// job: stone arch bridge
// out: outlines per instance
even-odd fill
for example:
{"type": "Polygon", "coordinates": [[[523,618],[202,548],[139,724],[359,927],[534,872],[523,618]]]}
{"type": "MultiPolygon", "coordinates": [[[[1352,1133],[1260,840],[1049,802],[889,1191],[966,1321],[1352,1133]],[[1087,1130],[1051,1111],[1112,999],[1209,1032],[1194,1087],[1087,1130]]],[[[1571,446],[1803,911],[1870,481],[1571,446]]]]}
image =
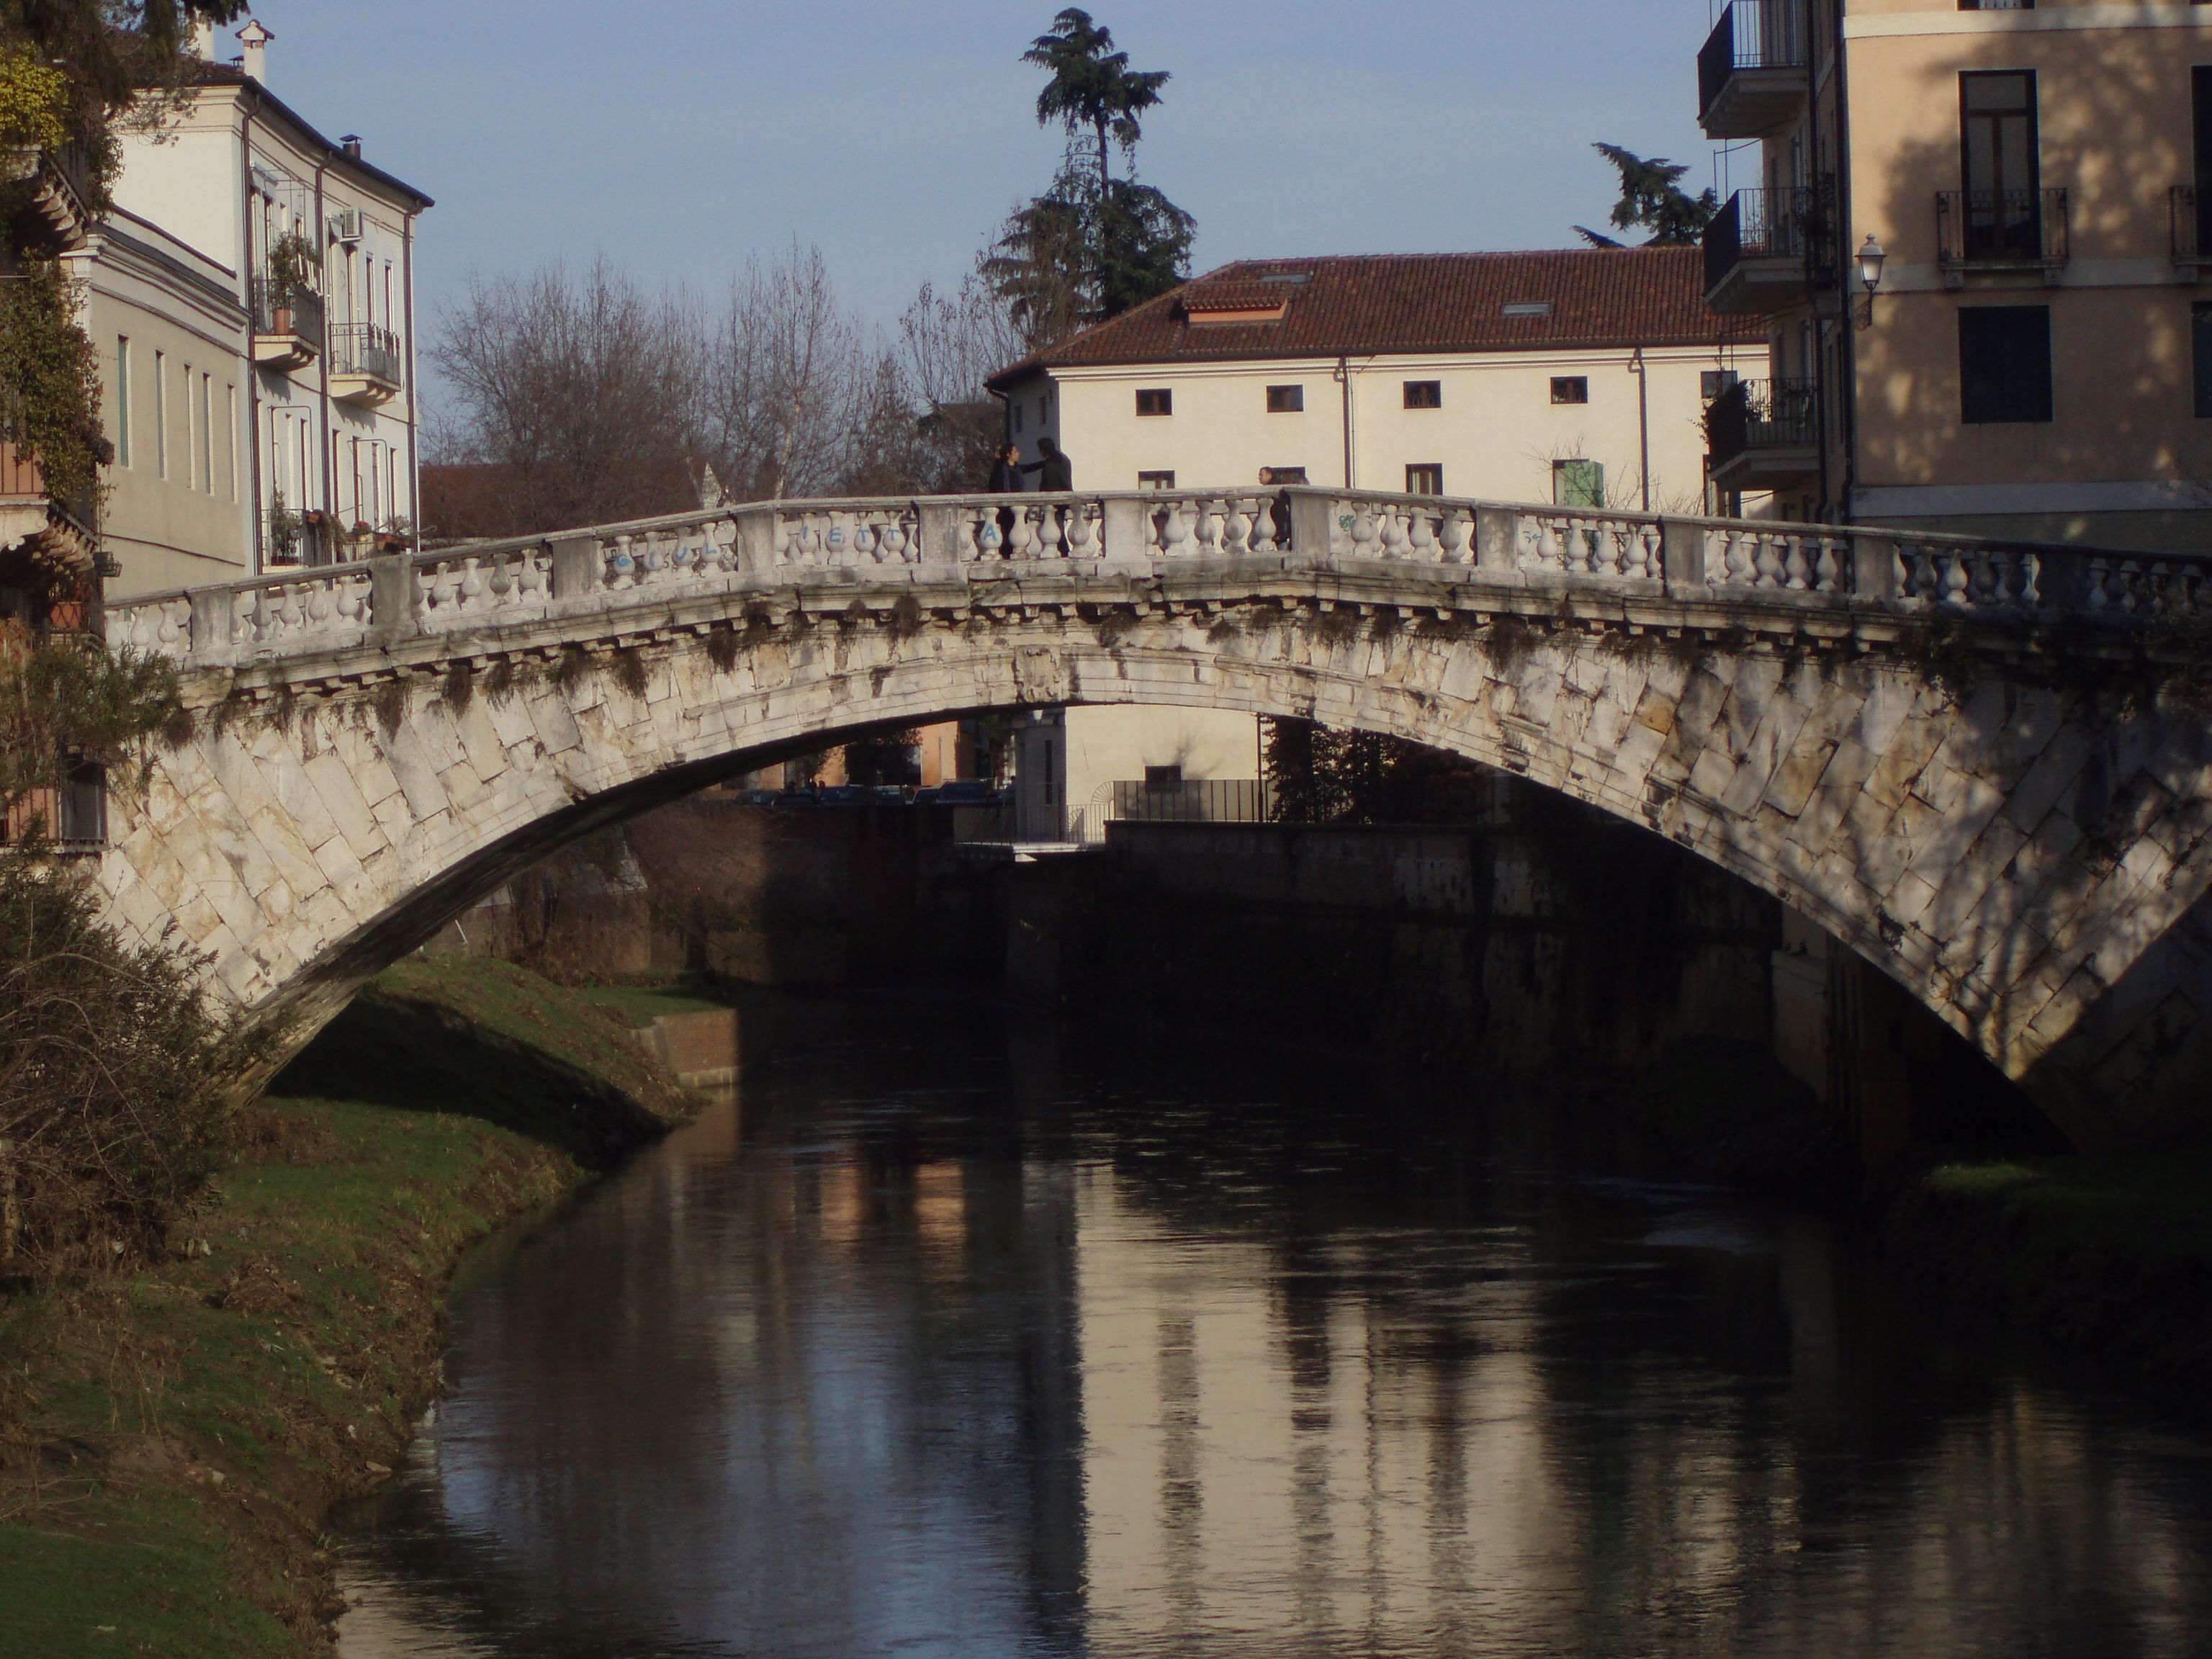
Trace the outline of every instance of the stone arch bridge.
{"type": "Polygon", "coordinates": [[[118,793],[99,879],[124,924],[210,954],[212,985],[305,1041],[366,979],[558,844],[728,775],[856,732],[1007,706],[1138,702],[1242,710],[1392,733],[1509,770],[1662,833],[1794,906],[1969,1037],[2084,1146],[2147,1145],[2203,1136],[2212,1039],[2199,1015],[2212,995],[2212,734],[2158,679],[2212,600],[2212,562],[1936,537],[1297,489],[1269,497],[1176,493],[774,503],[307,570],[129,601],[109,611],[109,638],[178,661],[195,725],[118,793]]]}

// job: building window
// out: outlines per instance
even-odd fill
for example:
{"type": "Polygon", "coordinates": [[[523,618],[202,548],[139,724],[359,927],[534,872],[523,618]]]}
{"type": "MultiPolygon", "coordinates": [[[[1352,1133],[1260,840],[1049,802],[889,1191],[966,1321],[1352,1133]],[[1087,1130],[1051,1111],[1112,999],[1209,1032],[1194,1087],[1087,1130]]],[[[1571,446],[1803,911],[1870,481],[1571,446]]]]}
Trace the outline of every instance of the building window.
{"type": "MultiPolygon", "coordinates": [[[[2005,10],[2033,9],[2035,0],[1959,0],[1959,9],[1962,10],[2005,10]]],[[[2196,0],[2201,4],[2204,0],[2196,0]]]]}
{"type": "Polygon", "coordinates": [[[166,354],[157,349],[154,356],[155,428],[156,476],[165,479],[168,475],[166,354]]]}
{"type": "Polygon", "coordinates": [[[2049,307],[2045,306],[1963,307],[1958,313],[1962,424],[2049,422],[2052,419],[2053,395],[2049,307]]]}
{"type": "Polygon", "coordinates": [[[1263,482],[1279,486],[1305,485],[1309,483],[1307,470],[1304,466],[1271,466],[1261,470],[1265,475],[1263,482]]]}
{"type": "Polygon", "coordinates": [[[1739,382],[1741,377],[1733,370],[1714,370],[1701,372],[1701,398],[1709,403],[1718,398],[1739,382]]]}
{"type": "Polygon", "coordinates": [[[1435,495],[1443,494],[1443,470],[1440,464],[1412,464],[1406,467],[1406,490],[1407,494],[1435,495]]]}
{"type": "Polygon", "coordinates": [[[1266,409],[1268,413],[1304,412],[1304,385],[1273,385],[1266,387],[1266,409]]]}
{"type": "Polygon", "coordinates": [[[104,844],[106,839],[104,769],[96,763],[82,763],[70,767],[58,793],[55,832],[56,839],[67,844],[104,844]]]}
{"type": "Polygon", "coordinates": [[[2197,302],[2192,305],[2192,325],[2194,356],[2194,413],[2198,419],[2212,419],[2212,303],[2197,302]]]}
{"type": "Polygon", "coordinates": [[[1183,781],[1182,769],[1180,763],[1157,766],[1148,765],[1144,768],[1144,782],[1147,791],[1180,790],[1183,781]]]}
{"type": "Polygon", "coordinates": [[[1403,382],[1403,406],[1407,409],[1434,409],[1442,407],[1441,381],[1421,380],[1403,382]]]}
{"type": "Polygon", "coordinates": [[[1553,501],[1556,505],[1583,507],[1600,507],[1605,504],[1604,469],[1601,464],[1580,458],[1553,461],[1553,501]]]}
{"type": "Polygon", "coordinates": [[[118,465],[127,468],[132,464],[131,420],[131,343],[127,337],[118,337],[117,341],[115,442],[118,465]]]}
{"type": "Polygon", "coordinates": [[[1553,377],[1550,381],[1551,402],[1554,404],[1586,404],[1589,401],[1589,382],[1587,377],[1553,377]]]}
{"type": "Polygon", "coordinates": [[[216,494],[213,465],[211,374],[204,373],[200,379],[198,416],[201,448],[200,456],[201,484],[210,497],[216,494]]]}
{"type": "Polygon", "coordinates": [[[2036,120],[2036,76],[2032,71],[1968,72],[1960,75],[1965,252],[1968,258],[2037,258],[2042,249],[2036,120]]]}
{"type": "Polygon", "coordinates": [[[226,453],[228,477],[228,500],[235,504],[239,500],[239,476],[238,458],[239,413],[236,386],[233,384],[226,387],[227,426],[226,453]]]}
{"type": "Polygon", "coordinates": [[[1136,412],[1139,416],[1165,416],[1172,414],[1172,390],[1168,388],[1139,389],[1135,392],[1136,412]]]}
{"type": "Polygon", "coordinates": [[[1016,404],[1012,407],[1012,429],[1018,434],[1024,430],[1024,404],[1016,404]]]}
{"type": "Polygon", "coordinates": [[[1138,473],[1138,484],[1140,489],[1170,489],[1176,486],[1176,473],[1170,470],[1162,471],[1142,471],[1138,473]]]}

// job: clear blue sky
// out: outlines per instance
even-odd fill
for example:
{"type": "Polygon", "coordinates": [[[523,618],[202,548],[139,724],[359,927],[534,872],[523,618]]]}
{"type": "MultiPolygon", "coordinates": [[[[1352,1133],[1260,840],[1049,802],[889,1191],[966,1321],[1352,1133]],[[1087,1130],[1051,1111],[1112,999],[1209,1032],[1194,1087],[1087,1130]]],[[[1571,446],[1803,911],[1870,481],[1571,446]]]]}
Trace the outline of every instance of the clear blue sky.
{"type": "MultiPolygon", "coordinates": [[[[603,249],[645,275],[715,290],[747,255],[797,240],[823,247],[848,306],[890,324],[923,278],[956,283],[987,230],[1051,176],[1061,141],[1034,124],[1039,72],[1018,60],[1060,0],[665,0],[647,5],[548,0],[264,0],[272,90],[331,137],[359,131],[368,158],[438,198],[422,231],[419,291],[432,307],[473,269],[507,271],[603,249]]],[[[1091,8],[1139,68],[1172,70],[1165,106],[1146,118],[1141,173],[1198,217],[1197,269],[1248,256],[1570,246],[1572,222],[1599,224],[1616,192],[1590,142],[1602,138],[1692,163],[1694,183],[1710,182],[1712,152],[1694,125],[1695,63],[1714,0],[1103,0],[1091,8]]]]}

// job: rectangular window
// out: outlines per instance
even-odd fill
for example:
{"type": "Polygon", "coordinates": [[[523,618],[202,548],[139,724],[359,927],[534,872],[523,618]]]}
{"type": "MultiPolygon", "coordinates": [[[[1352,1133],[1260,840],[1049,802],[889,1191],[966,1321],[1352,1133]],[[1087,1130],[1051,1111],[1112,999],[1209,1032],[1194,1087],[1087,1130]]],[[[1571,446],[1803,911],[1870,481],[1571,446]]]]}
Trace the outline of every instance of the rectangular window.
{"type": "Polygon", "coordinates": [[[1135,394],[1136,414],[1140,416],[1165,416],[1172,414],[1172,390],[1168,388],[1139,389],[1135,394]]]}
{"type": "Polygon", "coordinates": [[[1018,404],[1012,405],[1012,429],[1018,434],[1024,430],[1024,405],[1018,404]]]}
{"type": "Polygon", "coordinates": [[[2194,368],[2194,413],[2198,419],[2212,419],[2212,303],[2200,302],[2192,305],[2192,325],[2194,368]]]}
{"type": "Polygon", "coordinates": [[[236,385],[228,385],[226,391],[227,425],[225,447],[228,478],[228,500],[235,504],[239,498],[238,437],[240,432],[236,385]]]}
{"type": "Polygon", "coordinates": [[[1176,486],[1176,473],[1172,471],[1140,471],[1138,475],[1138,484],[1140,489],[1171,489],[1176,486]]]}
{"type": "Polygon", "coordinates": [[[1959,0],[1959,9],[1964,10],[2005,10],[2033,9],[2035,0],[1959,0]]]}
{"type": "Polygon", "coordinates": [[[1586,404],[1589,401],[1589,382],[1587,377],[1553,377],[1550,381],[1551,402],[1554,404],[1586,404]]]}
{"type": "Polygon", "coordinates": [[[1727,370],[1703,371],[1701,376],[1701,398],[1708,403],[1718,398],[1739,382],[1740,377],[1735,371],[1727,370]]]}
{"type": "Polygon", "coordinates": [[[106,839],[104,768],[94,763],[80,763],[70,767],[58,792],[56,837],[64,843],[104,844],[106,839]]]}
{"type": "Polygon", "coordinates": [[[1436,495],[1443,493],[1443,470],[1440,464],[1410,464],[1406,468],[1406,490],[1407,494],[1436,495]]]}
{"type": "Polygon", "coordinates": [[[168,475],[167,381],[166,354],[157,350],[154,356],[155,431],[156,472],[158,477],[167,478],[168,475]]]}
{"type": "Polygon", "coordinates": [[[198,421],[200,441],[200,463],[201,485],[210,496],[216,494],[211,415],[212,411],[211,374],[203,373],[199,385],[198,421]]]}
{"type": "Polygon", "coordinates": [[[1403,382],[1403,406],[1407,409],[1434,409],[1442,407],[1441,382],[1434,380],[1403,382]]]}
{"type": "Polygon", "coordinates": [[[2053,394],[2049,307],[2045,306],[1963,307],[1959,313],[1959,343],[1961,389],[1961,422],[1966,424],[2040,422],[2052,420],[2053,394]]]}
{"type": "Polygon", "coordinates": [[[1157,766],[1148,765],[1144,768],[1145,775],[1144,781],[1146,791],[1179,790],[1183,783],[1182,769],[1180,763],[1157,766]]]}
{"type": "Polygon", "coordinates": [[[131,421],[131,343],[127,337],[118,337],[117,343],[114,436],[118,465],[127,468],[132,465],[131,421]]]}
{"type": "Polygon", "coordinates": [[[1309,483],[1307,470],[1304,466],[1273,466],[1262,469],[1263,476],[1262,482],[1279,486],[1304,485],[1309,483]]]}
{"type": "Polygon", "coordinates": [[[2042,251],[2036,117],[2036,76],[2032,71],[1967,72],[1960,75],[1962,183],[1965,188],[1965,252],[1968,258],[2036,258],[2042,251]]]}
{"type": "Polygon", "coordinates": [[[1277,385],[1266,387],[1266,409],[1268,413],[1302,412],[1304,408],[1303,385],[1277,385]]]}
{"type": "Polygon", "coordinates": [[[1555,505],[1584,507],[1599,507],[1604,505],[1604,470],[1601,464],[1582,459],[1555,460],[1553,464],[1553,498],[1555,505]]]}

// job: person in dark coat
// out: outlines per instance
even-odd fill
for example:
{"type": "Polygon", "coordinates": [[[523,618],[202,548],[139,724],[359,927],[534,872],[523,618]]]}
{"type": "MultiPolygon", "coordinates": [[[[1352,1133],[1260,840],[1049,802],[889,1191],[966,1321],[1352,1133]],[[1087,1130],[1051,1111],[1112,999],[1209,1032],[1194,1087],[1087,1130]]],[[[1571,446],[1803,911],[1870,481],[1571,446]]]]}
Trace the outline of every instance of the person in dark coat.
{"type": "Polygon", "coordinates": [[[1039,489],[1044,492],[1065,492],[1073,490],[1072,462],[1049,435],[1037,439],[1038,450],[1043,459],[1037,462],[1024,464],[1020,470],[1024,472],[1040,471],[1039,489]]]}
{"type": "Polygon", "coordinates": [[[994,494],[1020,493],[1024,487],[1021,478],[1022,467],[1020,445],[1010,441],[1005,444],[994,458],[991,469],[988,491],[994,494]]]}

